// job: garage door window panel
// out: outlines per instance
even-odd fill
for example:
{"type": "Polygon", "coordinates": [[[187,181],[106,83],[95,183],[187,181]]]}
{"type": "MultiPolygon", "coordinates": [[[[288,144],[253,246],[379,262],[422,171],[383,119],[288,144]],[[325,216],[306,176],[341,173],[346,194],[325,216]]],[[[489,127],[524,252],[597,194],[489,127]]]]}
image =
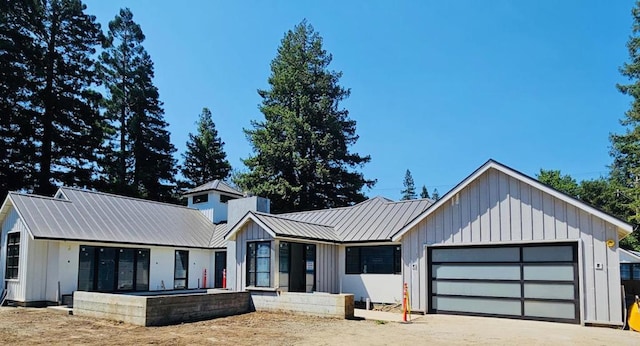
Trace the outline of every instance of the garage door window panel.
{"type": "Polygon", "coordinates": [[[433,284],[433,289],[435,294],[442,295],[471,296],[478,296],[491,297],[497,295],[503,297],[517,298],[519,299],[521,295],[521,286],[519,282],[476,282],[454,281],[438,281],[433,284]]]}
{"type": "Polygon", "coordinates": [[[485,280],[520,280],[520,264],[502,264],[480,265],[472,263],[467,264],[437,264],[433,265],[432,278],[445,279],[485,280]]]}

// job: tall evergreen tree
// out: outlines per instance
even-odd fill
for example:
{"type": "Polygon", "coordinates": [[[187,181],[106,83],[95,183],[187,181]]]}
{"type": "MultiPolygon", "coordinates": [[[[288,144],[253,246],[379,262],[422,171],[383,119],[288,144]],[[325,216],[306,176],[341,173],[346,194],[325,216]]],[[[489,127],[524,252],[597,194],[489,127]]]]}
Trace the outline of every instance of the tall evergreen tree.
{"type": "MultiPolygon", "coordinates": [[[[5,41],[2,62],[7,68],[5,77],[13,81],[5,86],[20,88],[19,93],[8,96],[10,107],[8,117],[3,116],[3,129],[9,128],[8,135],[20,128],[19,137],[36,145],[16,150],[20,152],[34,152],[32,164],[26,163],[23,168],[32,171],[25,176],[34,178],[31,183],[27,182],[25,188],[34,187],[35,192],[43,194],[53,194],[56,184],[91,186],[93,181],[98,151],[102,141],[102,126],[98,106],[100,95],[92,89],[98,84],[94,63],[95,48],[101,41],[102,35],[99,24],[95,23],[95,17],[84,13],[86,7],[80,0],[41,0],[37,1],[16,1],[11,8],[3,12],[3,29],[11,35],[4,37],[16,40],[11,43],[5,41]],[[22,59],[8,62],[4,59],[22,59]],[[13,22],[4,22],[5,18],[13,22]]],[[[18,155],[17,163],[28,156],[18,155]]],[[[12,153],[16,152],[15,148],[9,148],[12,153]]]]}
{"type": "Polygon", "coordinates": [[[106,116],[111,121],[108,132],[111,136],[103,164],[107,189],[117,193],[132,195],[157,200],[170,200],[175,180],[176,164],[173,154],[176,150],[171,143],[158,90],[153,84],[154,68],[151,58],[142,45],[145,38],[140,26],[133,21],[133,15],[129,9],[121,9],[119,13],[109,24],[107,45],[100,57],[100,67],[101,75],[109,94],[106,104],[106,116]]]}
{"type": "Polygon", "coordinates": [[[431,198],[430,197],[428,191],[425,185],[423,185],[422,188],[420,195],[420,198],[425,199],[431,198]]]}
{"type": "Polygon", "coordinates": [[[416,197],[415,186],[413,178],[409,169],[407,169],[405,175],[403,182],[404,189],[401,191],[402,195],[401,200],[411,200],[416,199],[416,197]]]}
{"type": "MultiPolygon", "coordinates": [[[[613,162],[611,166],[611,177],[615,184],[619,186],[620,193],[627,198],[625,203],[627,219],[636,225],[640,224],[640,2],[637,2],[632,11],[633,22],[632,27],[632,33],[627,43],[629,55],[629,62],[623,64],[620,70],[621,74],[629,79],[629,83],[616,85],[621,93],[632,97],[632,103],[630,108],[622,119],[621,124],[627,128],[623,134],[612,134],[610,137],[613,162]]],[[[636,239],[640,238],[638,232],[634,232],[636,239]]]]}
{"type": "Polygon", "coordinates": [[[434,188],[433,193],[432,191],[431,198],[435,201],[436,201],[440,199],[440,196],[438,191],[437,188],[434,188]]]}
{"type": "Polygon", "coordinates": [[[348,148],[357,141],[356,122],[348,117],[348,111],[340,106],[340,102],[349,97],[350,91],[338,85],[343,73],[328,70],[333,56],[324,50],[321,36],[305,20],[285,34],[275,58],[271,64],[271,75],[268,80],[270,89],[257,91],[262,98],[260,109],[266,121],[252,121],[252,129],[244,130],[256,154],[242,161],[250,170],[238,176],[236,183],[243,188],[256,194],[271,198],[273,211],[305,210],[346,206],[366,199],[361,189],[375,185],[375,181],[365,179],[362,173],[353,170],[370,161],[370,157],[351,152],[348,148]]]}
{"type": "Polygon", "coordinates": [[[4,199],[8,191],[19,190],[32,190],[35,184],[35,147],[33,141],[34,132],[32,125],[37,114],[28,104],[29,97],[34,87],[32,74],[33,70],[27,62],[27,57],[33,56],[35,48],[34,38],[31,34],[34,25],[38,20],[34,14],[34,3],[27,0],[22,0],[11,3],[7,1],[0,2],[0,152],[5,154],[0,157],[0,198],[4,199]]]}
{"type": "Polygon", "coordinates": [[[189,139],[186,144],[187,148],[183,155],[184,163],[181,169],[182,175],[188,179],[188,186],[192,187],[197,186],[216,179],[223,180],[230,176],[231,166],[226,158],[226,154],[223,149],[224,143],[219,137],[212,118],[211,111],[204,107],[197,123],[197,134],[189,133],[189,139]]]}

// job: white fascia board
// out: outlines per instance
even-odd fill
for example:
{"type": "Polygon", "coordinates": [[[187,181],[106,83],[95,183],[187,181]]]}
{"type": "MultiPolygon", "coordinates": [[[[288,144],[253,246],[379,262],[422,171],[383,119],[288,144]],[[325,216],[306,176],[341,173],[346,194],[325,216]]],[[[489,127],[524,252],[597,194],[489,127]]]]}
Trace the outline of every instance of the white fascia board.
{"type": "Polygon", "coordinates": [[[271,237],[276,238],[276,233],[272,230],[257,217],[253,212],[249,211],[245,216],[238,221],[227,233],[224,238],[227,241],[231,239],[247,222],[252,221],[259,225],[262,229],[266,231],[271,237]]]}

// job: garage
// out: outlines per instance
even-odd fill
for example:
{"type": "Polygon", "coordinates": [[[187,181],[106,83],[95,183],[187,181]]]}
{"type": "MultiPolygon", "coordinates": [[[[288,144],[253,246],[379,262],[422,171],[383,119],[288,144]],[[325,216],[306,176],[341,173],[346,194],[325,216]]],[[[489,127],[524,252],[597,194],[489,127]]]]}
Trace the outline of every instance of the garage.
{"type": "Polygon", "coordinates": [[[428,248],[428,266],[430,313],[462,314],[551,321],[571,323],[580,323],[577,242],[560,242],[536,244],[488,246],[445,246],[428,248]]]}

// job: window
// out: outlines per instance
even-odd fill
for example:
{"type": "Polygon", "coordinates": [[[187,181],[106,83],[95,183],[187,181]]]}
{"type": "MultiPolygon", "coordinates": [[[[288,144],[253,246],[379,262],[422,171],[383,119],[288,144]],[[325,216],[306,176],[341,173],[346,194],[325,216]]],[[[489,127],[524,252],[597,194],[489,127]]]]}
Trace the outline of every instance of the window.
{"type": "Polygon", "coordinates": [[[174,282],[174,289],[184,289],[188,288],[187,281],[188,283],[188,273],[189,255],[188,251],[182,250],[175,250],[175,259],[174,282]]]}
{"type": "Polygon", "coordinates": [[[620,263],[620,272],[621,280],[636,280],[640,281],[640,263],[620,263]]]}
{"type": "Polygon", "coordinates": [[[208,194],[203,194],[199,195],[192,196],[193,204],[204,203],[208,202],[208,194]]]}
{"type": "Polygon", "coordinates": [[[81,245],[79,251],[78,282],[78,291],[99,291],[103,292],[124,291],[149,291],[149,271],[150,263],[149,259],[150,249],[144,249],[125,248],[105,247],[100,247],[81,245]]]}
{"type": "Polygon", "coordinates": [[[389,246],[348,247],[346,249],[346,274],[401,274],[401,249],[400,245],[391,245],[389,246]]]}
{"type": "Polygon", "coordinates": [[[5,279],[18,279],[19,252],[20,244],[20,235],[19,231],[14,233],[9,233],[7,236],[7,242],[6,265],[6,270],[5,279]]]}
{"type": "Polygon", "coordinates": [[[236,197],[228,196],[224,195],[220,195],[220,202],[222,203],[226,203],[230,200],[236,199],[236,197]]]}
{"type": "Polygon", "coordinates": [[[270,242],[251,242],[247,244],[247,286],[266,287],[270,287],[270,256],[271,252],[270,247],[270,242]]]}

